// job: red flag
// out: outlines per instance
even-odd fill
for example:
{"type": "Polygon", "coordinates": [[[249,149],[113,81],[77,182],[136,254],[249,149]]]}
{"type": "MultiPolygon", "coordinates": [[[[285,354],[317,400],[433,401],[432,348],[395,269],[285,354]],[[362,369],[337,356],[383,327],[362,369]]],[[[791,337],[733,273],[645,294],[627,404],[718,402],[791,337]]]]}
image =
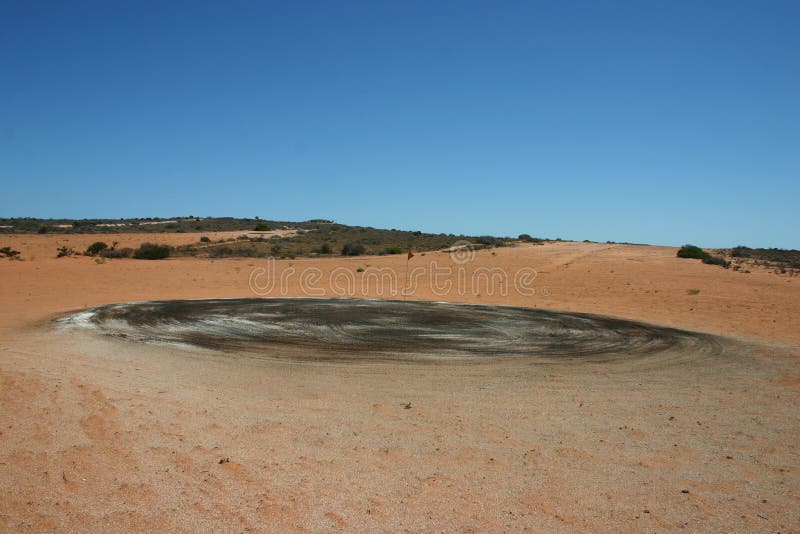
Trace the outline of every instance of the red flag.
{"type": "Polygon", "coordinates": [[[409,251],[408,254],[408,258],[406,259],[410,260],[413,256],[414,258],[414,254],[413,253],[409,251]]]}

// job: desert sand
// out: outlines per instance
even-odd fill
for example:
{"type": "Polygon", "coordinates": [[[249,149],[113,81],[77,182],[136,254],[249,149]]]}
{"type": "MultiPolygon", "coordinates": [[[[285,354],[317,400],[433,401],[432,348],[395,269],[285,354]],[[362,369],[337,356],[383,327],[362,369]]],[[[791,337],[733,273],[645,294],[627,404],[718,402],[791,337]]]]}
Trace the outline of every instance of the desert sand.
{"type": "MultiPolygon", "coordinates": [[[[81,249],[97,239],[133,247],[146,240],[176,244],[198,241],[199,234],[120,234],[116,236],[3,235],[0,244],[22,251],[23,261],[0,261],[0,530],[5,531],[306,531],[672,531],[800,531],[800,280],[758,269],[746,274],[675,257],[675,248],[567,242],[483,250],[462,265],[468,276],[477,269],[536,270],[533,294],[483,287],[440,295],[423,275],[410,296],[377,294],[375,286],[353,288],[353,296],[508,305],[600,314],[724,336],[739,344],[736,352],[671,361],[552,362],[493,360],[465,362],[353,362],[266,360],[210,350],[131,342],[53,325],[53,320],[70,312],[118,302],[255,296],[249,284],[254,269],[273,268],[288,281],[268,296],[304,296],[298,274],[314,267],[324,280],[335,270],[389,268],[405,277],[406,256],[279,260],[175,258],[161,261],[110,260],[100,265],[88,257],[54,258],[58,245],[81,249]]],[[[410,269],[455,266],[449,253],[431,252],[410,259],[410,269]]],[[[329,289],[320,296],[342,296],[329,289]]]]}

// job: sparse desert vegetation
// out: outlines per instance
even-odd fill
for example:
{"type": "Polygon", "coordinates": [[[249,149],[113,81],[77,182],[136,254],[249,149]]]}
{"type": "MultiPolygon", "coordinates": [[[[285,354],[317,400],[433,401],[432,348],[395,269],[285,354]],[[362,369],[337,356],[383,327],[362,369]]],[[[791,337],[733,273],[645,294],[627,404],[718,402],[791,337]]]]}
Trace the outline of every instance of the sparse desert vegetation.
{"type": "MultiPolygon", "coordinates": [[[[288,235],[242,235],[235,241],[226,240],[216,243],[212,241],[204,243],[202,247],[191,245],[182,246],[175,251],[175,255],[190,256],[206,254],[210,257],[262,257],[271,256],[286,258],[333,255],[338,254],[345,256],[364,255],[387,255],[400,254],[407,250],[422,251],[444,250],[461,241],[469,242],[476,249],[516,245],[520,240],[487,236],[471,236],[447,234],[432,234],[415,231],[391,230],[326,223],[316,223],[310,227],[300,228],[288,235]]],[[[531,238],[531,243],[546,241],[531,238]]]]}
{"type": "Polygon", "coordinates": [[[679,258],[692,259],[700,259],[705,264],[717,265],[726,268],[730,267],[730,262],[723,257],[719,256],[714,256],[697,246],[688,244],[683,246],[678,250],[677,255],[679,258]]]}
{"type": "Polygon", "coordinates": [[[345,244],[342,248],[341,254],[344,256],[353,256],[364,255],[366,251],[365,247],[362,243],[358,242],[351,242],[345,244]]]}
{"type": "Polygon", "coordinates": [[[264,224],[271,228],[282,228],[288,225],[311,226],[322,223],[308,222],[291,223],[286,221],[268,221],[256,219],[225,217],[208,217],[181,216],[169,218],[98,219],[43,219],[27,217],[0,218],[0,233],[36,233],[77,234],[132,233],[172,233],[242,231],[251,231],[257,224],[264,224]]]}
{"type": "Polygon", "coordinates": [[[710,255],[707,257],[702,259],[702,263],[707,264],[720,266],[726,269],[730,267],[730,262],[721,256],[714,256],[710,255]]]}
{"type": "Polygon", "coordinates": [[[110,247],[101,251],[100,256],[104,258],[114,259],[125,258],[129,258],[133,255],[134,251],[133,249],[128,247],[118,248],[114,247],[110,247]]]}
{"type": "MultiPolygon", "coordinates": [[[[243,232],[276,232],[271,235],[241,234],[234,243],[229,239],[215,241],[206,235],[202,235],[197,243],[180,246],[171,251],[171,255],[183,256],[236,257],[260,257],[273,256],[289,258],[339,254],[348,255],[354,250],[367,255],[380,255],[399,254],[406,250],[429,251],[446,249],[459,241],[471,242],[475,249],[508,246],[520,243],[544,244],[547,239],[533,237],[529,234],[521,234],[519,238],[426,233],[419,231],[412,231],[343,225],[324,219],[314,219],[303,222],[271,221],[262,219],[204,218],[190,216],[165,219],[107,219],[85,220],[17,218],[0,219],[0,233],[34,233],[43,228],[53,234],[170,233],[228,232],[239,230],[243,232]]],[[[101,255],[100,251],[92,252],[87,251],[87,255],[101,255]]]]}
{"type": "Polygon", "coordinates": [[[800,251],[791,249],[763,248],[752,248],[744,246],[738,246],[731,249],[721,249],[717,250],[718,255],[714,255],[694,245],[685,245],[678,250],[677,256],[681,258],[700,259],[703,263],[720,266],[749,274],[751,270],[744,267],[763,268],[778,274],[788,274],[794,277],[800,270],[800,251]]]}
{"type": "Polygon", "coordinates": [[[86,250],[85,254],[89,256],[95,256],[99,254],[103,251],[109,248],[106,242],[98,241],[91,244],[86,250]]]}
{"type": "Polygon", "coordinates": [[[710,254],[705,251],[701,248],[694,245],[687,244],[678,249],[677,255],[679,258],[694,259],[700,259],[702,260],[710,257],[710,254]]]}
{"type": "Polygon", "coordinates": [[[7,246],[0,248],[0,257],[6,257],[4,258],[14,259],[19,258],[20,252],[11,248],[11,247],[7,246]]]}
{"type": "Polygon", "coordinates": [[[745,266],[766,268],[772,270],[778,274],[788,274],[793,276],[800,272],[800,251],[791,249],[765,248],[752,248],[744,246],[737,246],[732,249],[725,251],[733,264],[734,270],[741,270],[745,272],[750,272],[749,269],[744,269],[745,266]]]}
{"type": "Polygon", "coordinates": [[[156,260],[168,258],[172,252],[172,247],[165,245],[160,245],[152,243],[143,243],[140,247],[133,252],[133,257],[137,259],[156,260]]]}

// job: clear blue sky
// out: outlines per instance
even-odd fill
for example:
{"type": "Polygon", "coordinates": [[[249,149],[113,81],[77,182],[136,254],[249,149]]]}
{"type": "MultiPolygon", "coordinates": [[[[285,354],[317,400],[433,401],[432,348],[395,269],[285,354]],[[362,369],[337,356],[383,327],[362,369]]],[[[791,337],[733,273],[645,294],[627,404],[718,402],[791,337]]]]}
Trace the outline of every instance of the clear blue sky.
{"type": "Polygon", "coordinates": [[[0,1],[0,216],[73,217],[77,218],[192,215],[241,216],[288,220],[331,218],[343,223],[453,233],[536,236],[710,246],[748,245],[800,248],[797,218],[800,195],[800,1],[469,2],[279,2],[0,1]]]}

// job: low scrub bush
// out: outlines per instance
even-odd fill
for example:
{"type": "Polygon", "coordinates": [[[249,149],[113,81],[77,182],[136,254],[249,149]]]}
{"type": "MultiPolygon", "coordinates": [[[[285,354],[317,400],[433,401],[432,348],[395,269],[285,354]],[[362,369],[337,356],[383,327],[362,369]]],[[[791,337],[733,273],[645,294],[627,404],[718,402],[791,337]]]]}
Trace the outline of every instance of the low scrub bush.
{"type": "Polygon", "coordinates": [[[356,242],[351,242],[344,245],[341,252],[343,256],[354,256],[363,255],[366,250],[363,244],[356,242]]]}
{"type": "Polygon", "coordinates": [[[19,256],[20,252],[16,250],[11,249],[11,248],[7,246],[5,247],[0,248],[0,257],[14,258],[19,256]]]}
{"type": "Polygon", "coordinates": [[[518,236],[518,240],[531,243],[543,243],[544,239],[533,237],[529,234],[521,234],[518,236]]]}
{"type": "Polygon", "coordinates": [[[207,243],[211,242],[210,241],[210,238],[206,236],[201,236],[200,238],[200,242],[207,243]]]}
{"type": "Polygon", "coordinates": [[[161,245],[150,243],[143,243],[139,248],[134,251],[133,256],[136,259],[140,259],[155,260],[169,258],[171,251],[171,247],[167,245],[161,245]]]}
{"type": "Polygon", "coordinates": [[[731,250],[731,256],[735,258],[747,258],[777,266],[784,268],[791,268],[796,269],[800,268],[800,251],[796,250],[771,248],[768,249],[760,248],[755,249],[740,245],[731,250]]]}
{"type": "Polygon", "coordinates": [[[219,246],[208,248],[208,258],[214,258],[241,257],[261,257],[265,255],[263,252],[253,247],[235,244],[232,246],[219,246]]]}
{"type": "Polygon", "coordinates": [[[711,257],[711,255],[699,247],[693,245],[687,244],[682,247],[678,250],[677,255],[680,258],[699,259],[704,260],[711,257]]]}
{"type": "Polygon", "coordinates": [[[105,242],[99,241],[91,244],[86,250],[86,255],[91,256],[95,256],[99,254],[103,251],[109,248],[105,242]]]}
{"type": "Polygon", "coordinates": [[[720,256],[709,256],[702,259],[703,264],[709,264],[721,266],[727,269],[730,267],[730,262],[724,258],[720,256]]]}
{"type": "Polygon", "coordinates": [[[109,248],[103,250],[98,254],[102,257],[111,259],[120,258],[129,258],[133,255],[134,251],[132,248],[126,247],[121,249],[109,248]]]}
{"type": "Polygon", "coordinates": [[[259,223],[255,226],[254,231],[271,231],[271,227],[268,224],[264,223],[259,223]]]}
{"type": "Polygon", "coordinates": [[[70,256],[74,254],[74,250],[65,246],[62,246],[57,249],[57,258],[65,257],[70,256]]]}
{"type": "Polygon", "coordinates": [[[219,247],[209,248],[208,254],[210,258],[215,258],[228,257],[232,256],[234,252],[232,248],[228,246],[223,246],[219,247]]]}
{"type": "Polygon", "coordinates": [[[731,256],[739,258],[747,258],[751,257],[751,250],[747,247],[739,245],[741,246],[734,247],[731,251],[731,256]]]}

